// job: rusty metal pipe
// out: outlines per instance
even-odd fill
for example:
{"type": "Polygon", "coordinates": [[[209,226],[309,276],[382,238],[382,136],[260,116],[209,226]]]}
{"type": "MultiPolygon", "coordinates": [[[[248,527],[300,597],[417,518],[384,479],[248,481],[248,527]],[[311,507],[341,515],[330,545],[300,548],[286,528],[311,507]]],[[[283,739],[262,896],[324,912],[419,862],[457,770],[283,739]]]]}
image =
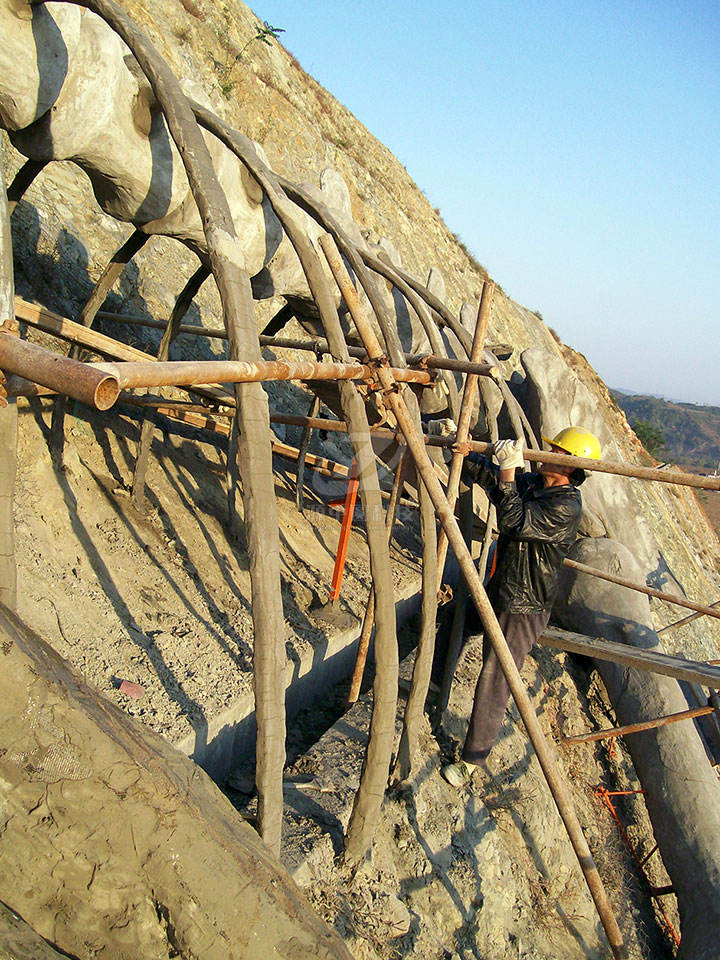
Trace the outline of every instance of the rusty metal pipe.
{"type": "MultiPolygon", "coordinates": [[[[107,372],[115,376],[123,389],[162,386],[186,386],[219,383],[237,383],[290,380],[358,380],[373,381],[375,377],[373,368],[367,364],[269,361],[229,361],[177,361],[142,363],[133,362],[91,364],[93,368],[107,372]]],[[[427,385],[432,383],[432,376],[425,371],[400,370],[392,370],[398,381],[427,385]]]]}
{"type": "Polygon", "coordinates": [[[101,410],[106,410],[113,406],[119,394],[118,378],[110,371],[101,370],[61,355],[7,333],[0,333],[0,369],[62,394],[69,396],[88,406],[101,410]]]}
{"type": "Polygon", "coordinates": [[[653,729],[680,721],[707,715],[713,712],[714,708],[710,706],[705,706],[664,716],[653,720],[639,722],[632,724],[606,729],[592,733],[562,739],[560,743],[567,745],[591,742],[653,729]]]}

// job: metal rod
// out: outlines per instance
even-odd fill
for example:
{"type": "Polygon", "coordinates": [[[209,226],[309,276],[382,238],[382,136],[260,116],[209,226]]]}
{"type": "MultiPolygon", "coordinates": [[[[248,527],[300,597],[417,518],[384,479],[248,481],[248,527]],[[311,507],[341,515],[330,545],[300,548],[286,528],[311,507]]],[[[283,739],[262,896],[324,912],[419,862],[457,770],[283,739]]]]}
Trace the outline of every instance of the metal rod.
{"type": "Polygon", "coordinates": [[[596,568],[566,558],[563,562],[566,567],[577,571],[601,579],[676,605],[697,611],[699,615],[706,615],[720,620],[720,609],[716,609],[671,595],[658,590],[623,579],[596,568]]]}
{"type": "Polygon", "coordinates": [[[102,371],[51,351],[7,333],[0,332],[0,369],[70,397],[99,410],[106,410],[113,406],[119,395],[118,379],[112,372],[102,371]]]}
{"type": "Polygon", "coordinates": [[[706,706],[668,715],[652,720],[606,729],[593,733],[564,738],[560,742],[567,745],[601,740],[616,736],[622,736],[633,733],[645,731],[674,723],[682,720],[691,719],[713,713],[713,706],[706,706]]]}
{"type": "MultiPolygon", "coordinates": [[[[374,624],[375,604],[374,589],[371,585],[359,640],[354,668],[347,700],[348,707],[356,703],[359,696],[369,649],[369,644],[374,624]]],[[[386,526],[388,534],[388,541],[391,541],[393,525],[400,491],[402,485],[407,463],[406,450],[403,450],[400,461],[395,472],[394,481],[386,516],[386,526]]]]}
{"type": "Polygon", "coordinates": [[[348,488],[344,502],[343,515],[330,589],[329,600],[331,604],[339,599],[347,554],[359,485],[358,470],[354,459],[349,476],[348,488]]]}
{"type": "Polygon", "coordinates": [[[572,844],[615,957],[627,956],[621,934],[553,752],[543,733],[529,697],[473,563],[471,554],[466,545],[425,448],[423,441],[410,417],[401,392],[397,388],[374,331],[363,311],[359,299],[331,237],[325,234],[318,239],[370,357],[377,362],[378,375],[414,460],[459,563],[490,640],[495,650],[572,844]]]}
{"type": "MultiPolygon", "coordinates": [[[[689,623],[705,615],[703,612],[697,612],[690,615],[665,626],[656,631],[658,635],[662,635],[664,633],[689,623]]],[[[709,605],[712,609],[720,606],[720,599],[709,605]]]]}
{"type": "MultiPolygon", "coordinates": [[[[219,361],[185,361],[109,363],[91,364],[94,368],[106,371],[115,376],[123,389],[162,386],[190,386],[220,383],[241,383],[292,380],[360,380],[371,381],[375,378],[372,368],[366,364],[269,361],[242,361],[223,360],[219,361]]],[[[432,376],[425,371],[393,370],[399,381],[426,385],[432,383],[432,376]]]]}

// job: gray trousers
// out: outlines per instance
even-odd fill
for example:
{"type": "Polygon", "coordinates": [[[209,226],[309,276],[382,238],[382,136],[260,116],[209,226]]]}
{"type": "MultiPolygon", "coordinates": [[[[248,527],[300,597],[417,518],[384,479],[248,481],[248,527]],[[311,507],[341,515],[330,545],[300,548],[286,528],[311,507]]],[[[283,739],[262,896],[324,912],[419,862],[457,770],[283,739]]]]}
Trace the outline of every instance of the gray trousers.
{"type": "MultiPolygon", "coordinates": [[[[510,690],[492,645],[485,634],[483,641],[483,665],[477,682],[467,736],[462,751],[462,759],[472,764],[479,764],[487,758],[501,728],[510,694],[510,690]]],[[[547,625],[551,611],[533,614],[514,614],[501,612],[496,616],[516,665],[520,669],[527,655],[547,625]]]]}

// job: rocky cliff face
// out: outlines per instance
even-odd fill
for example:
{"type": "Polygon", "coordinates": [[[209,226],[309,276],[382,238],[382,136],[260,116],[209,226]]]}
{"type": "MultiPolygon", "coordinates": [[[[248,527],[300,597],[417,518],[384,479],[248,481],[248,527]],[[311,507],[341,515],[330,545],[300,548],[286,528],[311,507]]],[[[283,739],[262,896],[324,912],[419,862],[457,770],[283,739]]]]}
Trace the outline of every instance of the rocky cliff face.
{"type": "MultiPolygon", "coordinates": [[[[175,741],[206,735],[208,719],[222,711],[228,685],[249,690],[251,637],[247,607],[248,579],[241,552],[226,545],[221,456],[211,444],[196,445],[188,436],[166,436],[155,445],[150,513],[140,517],[128,506],[126,491],[134,459],[135,424],[129,419],[87,418],[77,407],[69,426],[68,470],[59,478],[52,470],[46,449],[47,411],[37,406],[22,410],[17,507],[21,615],[80,670],[130,712],[175,741]],[[112,678],[137,679],[146,685],[145,700],[123,701],[112,678]]],[[[349,190],[353,217],[368,240],[388,240],[411,274],[431,281],[454,311],[477,299],[485,270],[472,260],[398,162],[332,95],[314,82],[279,44],[244,46],[257,29],[257,17],[237,0],[218,5],[205,0],[167,0],[146,6],[127,0],[122,4],[148,34],[178,76],[189,77],[207,93],[217,113],[262,145],[274,169],[296,182],[318,184],[321,171],[330,165],[341,174],[349,190]]],[[[18,293],[75,318],[110,256],[128,235],[129,227],[100,213],[84,175],[68,162],[48,166],[28,192],[12,217],[18,293]]],[[[707,604],[720,597],[720,547],[690,490],[596,476],[587,483],[587,533],[612,536],[633,550],[651,584],[707,604]]],[[[494,303],[488,339],[513,345],[514,353],[502,371],[546,431],[576,418],[603,438],[607,458],[647,462],[624,417],[583,357],[556,341],[540,318],[499,292],[494,303]]],[[[326,641],[306,617],[317,583],[329,583],[336,533],[334,520],[324,516],[297,517],[291,483],[281,473],[278,484],[284,550],[283,571],[291,661],[304,646],[321,659],[326,641]]],[[[180,289],[196,267],[195,257],[174,241],[154,237],[117,283],[109,306],[166,319],[180,289]]],[[[552,956],[551,945],[526,952],[543,889],[537,865],[515,866],[523,832],[518,826],[506,854],[492,855],[499,888],[509,874],[523,891],[504,906],[508,915],[517,910],[518,945],[506,938],[503,914],[493,915],[493,933],[483,942],[497,956],[552,956]]],[[[667,635],[666,649],[700,660],[719,657],[720,635],[716,622],[702,619],[667,635]]],[[[567,674],[550,666],[535,692],[539,708],[562,718],[564,728],[583,728],[581,707],[568,719],[567,674]]],[[[368,584],[366,557],[360,539],[350,551],[348,603],[359,615],[368,584]]],[[[211,282],[203,285],[188,321],[220,326],[219,303],[211,282]]],[[[407,524],[393,557],[399,586],[415,575],[413,532],[407,524]]],[[[458,871],[471,868],[454,855],[450,838],[439,856],[421,862],[428,891],[450,856],[458,871]]],[[[507,768],[524,771],[525,740],[515,732],[500,751],[507,768]]],[[[296,388],[272,389],[271,401],[280,409],[304,410],[307,395],[296,388]]],[[[490,823],[488,810],[477,800],[485,833],[512,833],[513,812],[490,823]]],[[[473,903],[458,906],[451,892],[447,929],[472,919],[473,903]]],[[[679,619],[683,613],[654,600],[651,607],[657,626],[679,619]]],[[[554,815],[548,797],[533,804],[544,835],[554,815]]],[[[258,327],[278,310],[283,301],[276,297],[258,305],[258,327]]],[[[335,459],[348,460],[346,445],[330,439],[322,451],[335,459]]],[[[10,146],[4,152],[9,181],[23,160],[10,146]]],[[[587,955],[576,940],[553,955],[587,955]]],[[[175,357],[189,356],[198,347],[179,340],[175,357]]],[[[430,792],[429,806],[443,800],[454,817],[447,794],[430,792]]],[[[442,898],[436,892],[421,909],[431,912],[442,898]]],[[[150,333],[137,335],[142,346],[158,342],[150,333]]],[[[472,677],[464,677],[465,701],[471,693],[472,677]]],[[[409,826],[398,817],[395,839],[409,826]]],[[[492,273],[492,250],[482,252],[492,273]]]]}

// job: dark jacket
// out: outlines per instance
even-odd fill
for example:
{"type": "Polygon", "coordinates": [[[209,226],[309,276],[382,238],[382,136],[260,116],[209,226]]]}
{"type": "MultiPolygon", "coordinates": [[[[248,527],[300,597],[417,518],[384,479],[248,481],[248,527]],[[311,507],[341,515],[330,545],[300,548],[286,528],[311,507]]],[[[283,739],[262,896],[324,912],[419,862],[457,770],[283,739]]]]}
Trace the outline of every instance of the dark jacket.
{"type": "Polygon", "coordinates": [[[576,538],[582,510],[582,499],[576,484],[580,478],[567,485],[545,487],[541,475],[527,473],[517,474],[514,482],[500,482],[499,468],[482,455],[470,453],[465,460],[463,479],[468,483],[476,482],[481,485],[496,508],[499,535],[494,572],[488,586],[488,595],[496,613],[540,613],[551,609],[557,593],[557,576],[559,568],[576,538]]]}

